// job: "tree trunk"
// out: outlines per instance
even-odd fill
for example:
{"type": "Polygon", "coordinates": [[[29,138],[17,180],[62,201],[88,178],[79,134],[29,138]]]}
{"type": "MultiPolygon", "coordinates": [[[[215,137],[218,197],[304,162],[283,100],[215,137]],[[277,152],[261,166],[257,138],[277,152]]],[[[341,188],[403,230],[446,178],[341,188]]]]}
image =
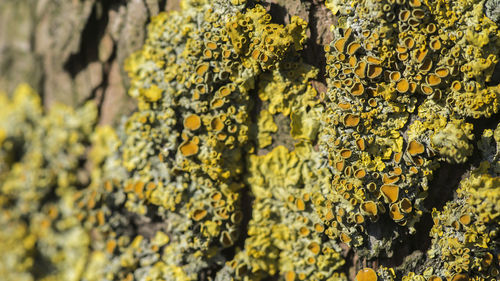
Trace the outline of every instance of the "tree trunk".
{"type": "MultiPolygon", "coordinates": [[[[119,116],[133,111],[134,104],[126,93],[128,79],[123,69],[123,64],[126,57],[141,47],[145,39],[146,27],[151,17],[163,11],[179,9],[179,0],[124,0],[104,1],[88,0],[78,1],[54,0],[4,0],[0,4],[0,89],[9,93],[20,83],[25,82],[31,85],[42,97],[44,106],[49,109],[54,102],[61,102],[68,105],[77,106],[92,98],[98,102],[100,110],[99,124],[113,124],[119,116]]],[[[273,16],[273,20],[279,23],[288,23],[291,15],[297,15],[309,22],[308,41],[304,56],[305,61],[323,70],[325,63],[323,45],[333,39],[329,30],[333,17],[328,9],[318,0],[306,2],[298,0],[268,0],[263,3],[273,16]]],[[[314,84],[320,92],[325,90],[324,76],[321,72],[314,84]]]]}
{"type": "MultiPolygon", "coordinates": [[[[99,110],[99,124],[117,124],[121,117],[129,114],[135,109],[135,104],[127,94],[128,77],[123,69],[124,61],[130,54],[141,48],[146,37],[147,25],[151,18],[161,12],[179,9],[179,0],[111,0],[107,1],[91,0],[1,0],[0,5],[0,89],[9,93],[20,83],[25,82],[31,85],[41,96],[45,108],[50,108],[54,103],[59,102],[76,107],[89,100],[96,100],[99,110]]],[[[302,54],[305,62],[319,68],[320,72],[313,84],[319,93],[326,91],[326,86],[324,69],[326,64],[323,46],[334,40],[330,28],[336,19],[325,6],[322,0],[265,0],[262,4],[271,14],[275,23],[289,24],[291,16],[297,15],[308,22],[308,41],[302,54]]],[[[394,258],[386,260],[377,260],[369,265],[400,266],[405,257],[413,257],[426,250],[430,242],[426,234],[432,225],[431,218],[417,226],[424,230],[414,241],[401,246],[394,258]]],[[[433,185],[454,183],[455,187],[468,167],[444,166],[433,185]]],[[[346,269],[352,279],[359,268],[367,265],[366,261],[360,259],[349,249],[345,249],[344,254],[347,262],[346,269]]],[[[444,195],[432,189],[435,194],[429,194],[428,207],[441,206],[453,197],[452,190],[444,195]]]]}

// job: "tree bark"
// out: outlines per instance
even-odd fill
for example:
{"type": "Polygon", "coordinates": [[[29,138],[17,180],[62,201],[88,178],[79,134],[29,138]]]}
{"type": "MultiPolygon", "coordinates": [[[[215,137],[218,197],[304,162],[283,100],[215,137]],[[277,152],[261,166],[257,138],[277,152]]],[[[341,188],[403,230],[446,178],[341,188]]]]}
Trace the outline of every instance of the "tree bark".
{"type": "MultiPolygon", "coordinates": [[[[41,96],[45,108],[50,108],[54,103],[59,102],[76,107],[90,100],[95,100],[99,107],[99,124],[113,125],[120,121],[121,117],[129,114],[134,110],[135,104],[126,92],[128,79],[123,69],[124,60],[132,53],[141,48],[146,37],[147,25],[152,17],[163,11],[178,10],[180,0],[111,0],[107,1],[91,0],[1,0],[0,5],[0,89],[9,93],[20,83],[25,82],[31,85],[41,96]]],[[[308,39],[303,55],[304,61],[318,68],[320,72],[313,84],[318,92],[326,92],[324,45],[334,40],[330,28],[336,19],[325,6],[322,0],[266,0],[261,3],[271,14],[276,23],[289,24],[291,16],[298,16],[309,22],[308,39]]],[[[422,222],[423,233],[412,242],[402,245],[393,259],[368,262],[368,265],[398,266],[402,264],[405,257],[416,257],[429,246],[429,238],[425,235],[432,224],[431,220],[422,222]]],[[[456,168],[444,166],[435,182],[436,185],[452,182],[456,186],[467,167],[456,168]]],[[[359,268],[367,265],[367,261],[360,259],[349,249],[345,249],[344,254],[347,261],[346,269],[352,279],[359,268]]],[[[449,194],[429,194],[429,207],[441,206],[453,196],[451,188],[449,194]]],[[[500,17],[494,4],[491,13],[500,17]]],[[[282,127],[290,125],[285,122],[278,122],[282,127]]],[[[500,71],[496,72],[495,80],[499,80],[500,71]]],[[[289,132],[281,127],[279,131],[289,132]]]]}
{"type": "MultiPolygon", "coordinates": [[[[122,115],[132,112],[134,104],[126,93],[128,79],[123,69],[124,60],[133,52],[139,49],[144,42],[148,23],[151,17],[163,11],[175,10],[179,9],[179,0],[116,0],[112,1],[78,0],[5,0],[0,3],[0,89],[9,93],[20,83],[26,82],[41,94],[45,108],[50,108],[54,102],[61,102],[68,105],[77,106],[88,100],[94,99],[98,102],[100,110],[99,124],[114,124],[122,115]]],[[[323,45],[333,39],[329,30],[333,17],[321,0],[306,1],[294,0],[267,0],[262,3],[273,16],[275,22],[287,24],[292,15],[297,15],[309,22],[308,41],[304,54],[305,61],[323,70],[325,63],[323,45]]],[[[321,72],[314,84],[319,91],[326,91],[324,76],[321,72]]]]}

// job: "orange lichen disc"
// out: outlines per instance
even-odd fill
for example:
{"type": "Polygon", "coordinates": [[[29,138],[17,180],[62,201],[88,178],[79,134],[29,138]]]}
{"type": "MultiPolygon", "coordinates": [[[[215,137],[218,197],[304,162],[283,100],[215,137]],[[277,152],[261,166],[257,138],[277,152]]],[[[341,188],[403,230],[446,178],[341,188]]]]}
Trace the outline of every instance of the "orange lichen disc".
{"type": "Polygon", "coordinates": [[[365,268],[361,270],[356,274],[356,280],[359,281],[377,281],[377,275],[375,271],[373,269],[369,268],[365,268]]]}
{"type": "Polygon", "coordinates": [[[398,221],[404,218],[403,214],[401,214],[399,207],[398,208],[397,204],[393,204],[390,209],[390,216],[393,220],[398,221]]]}
{"type": "Polygon", "coordinates": [[[347,114],[344,119],[344,125],[346,125],[348,127],[354,127],[358,125],[360,121],[360,117],[357,115],[351,114],[347,114]]]}
{"type": "Polygon", "coordinates": [[[350,236],[342,232],[340,235],[340,237],[341,241],[345,243],[349,243],[352,239],[349,237],[350,236]]]}
{"type": "Polygon", "coordinates": [[[390,78],[392,82],[396,82],[400,80],[401,78],[401,73],[398,71],[394,71],[389,74],[389,78],[390,78]]]}
{"type": "Polygon", "coordinates": [[[203,74],[205,74],[209,67],[210,66],[206,63],[199,65],[196,69],[196,73],[201,76],[203,76],[203,74]]]}
{"type": "Polygon", "coordinates": [[[347,52],[349,55],[353,55],[361,46],[362,45],[356,42],[353,42],[348,45],[347,52]]]}
{"type": "Polygon", "coordinates": [[[404,22],[408,20],[410,16],[410,11],[406,10],[402,10],[399,14],[399,20],[404,22]]]}
{"type": "Polygon", "coordinates": [[[359,169],[354,172],[354,176],[359,179],[364,178],[366,175],[366,171],[363,169],[361,168],[359,169]]]}
{"type": "Polygon", "coordinates": [[[303,226],[299,229],[299,233],[301,236],[305,236],[309,235],[310,232],[308,228],[303,226]]]}
{"type": "Polygon", "coordinates": [[[342,53],[344,52],[344,48],[347,41],[348,40],[344,38],[340,38],[342,39],[338,39],[334,44],[335,49],[336,48],[338,52],[342,53]]]}
{"type": "Polygon", "coordinates": [[[415,52],[415,58],[419,63],[423,61],[427,55],[428,51],[427,49],[423,50],[419,49],[415,52]]]}
{"type": "Polygon", "coordinates": [[[455,274],[451,280],[452,281],[468,281],[469,279],[467,275],[465,274],[455,274]]]}
{"type": "Polygon", "coordinates": [[[406,49],[411,49],[413,48],[415,44],[415,40],[413,38],[409,37],[408,37],[403,41],[404,45],[408,48],[406,49]]]}
{"type": "Polygon", "coordinates": [[[411,201],[407,198],[403,198],[400,202],[400,209],[405,213],[410,213],[412,210],[412,205],[411,201]]]}
{"type": "Polygon", "coordinates": [[[365,74],[366,68],[367,63],[364,61],[360,61],[354,69],[354,74],[355,72],[356,76],[362,79],[363,78],[365,78],[365,74]]]}
{"type": "Polygon", "coordinates": [[[350,156],[351,158],[352,152],[352,151],[348,149],[344,149],[340,151],[341,158],[342,156],[345,159],[349,158],[350,156]]]}
{"type": "Polygon", "coordinates": [[[369,65],[367,74],[369,78],[374,79],[380,76],[381,75],[383,70],[382,67],[375,65],[369,65]]]}
{"type": "Polygon", "coordinates": [[[470,224],[471,220],[471,216],[466,214],[464,215],[463,215],[459,218],[460,222],[464,225],[466,225],[470,224]]]}
{"type": "Polygon", "coordinates": [[[351,108],[351,104],[347,103],[340,103],[338,104],[339,108],[340,108],[344,110],[347,110],[351,108]]]}
{"type": "Polygon", "coordinates": [[[360,83],[356,83],[352,86],[351,90],[351,94],[354,96],[359,96],[363,94],[364,92],[364,86],[360,83]]]}
{"type": "Polygon", "coordinates": [[[384,173],[382,179],[384,184],[393,184],[399,181],[400,177],[396,175],[389,176],[389,175],[384,173]]]}
{"type": "Polygon", "coordinates": [[[207,215],[207,211],[206,210],[198,209],[193,212],[193,216],[192,216],[195,221],[198,221],[202,219],[207,215]]]}
{"type": "MultiPolygon", "coordinates": [[[[354,68],[357,65],[358,61],[356,57],[354,56],[350,56],[348,60],[348,62],[350,66],[350,67],[354,68]]],[[[346,68],[344,71],[344,73],[346,73],[345,70],[347,70],[346,68]]]]}
{"type": "Polygon", "coordinates": [[[291,271],[289,271],[285,273],[285,281],[294,281],[296,276],[295,272],[291,271]]]}
{"type": "Polygon", "coordinates": [[[365,143],[364,139],[360,138],[361,139],[357,139],[356,142],[357,147],[362,151],[366,150],[365,149],[365,143]]]}
{"type": "Polygon", "coordinates": [[[183,156],[191,156],[197,154],[199,149],[198,145],[193,142],[189,141],[180,146],[180,150],[183,156]]]}
{"type": "Polygon", "coordinates": [[[441,43],[439,39],[438,39],[431,41],[430,44],[431,49],[435,50],[436,51],[440,49],[441,47],[441,43]]]}
{"type": "Polygon", "coordinates": [[[364,217],[360,214],[356,214],[354,218],[355,218],[355,222],[358,224],[362,224],[364,221],[364,217]]]}
{"type": "Polygon", "coordinates": [[[335,168],[339,171],[341,171],[339,172],[343,171],[344,166],[344,162],[343,160],[335,163],[335,168]]]}
{"type": "Polygon", "coordinates": [[[196,130],[200,128],[201,124],[201,120],[199,116],[195,114],[190,114],[184,121],[184,127],[185,127],[191,130],[196,130]]]}
{"type": "Polygon", "coordinates": [[[421,1],[419,0],[409,0],[409,3],[411,7],[417,8],[421,6],[421,1]]]}
{"type": "Polygon", "coordinates": [[[109,240],[106,244],[106,251],[110,254],[112,254],[114,252],[116,245],[117,244],[115,240],[109,240]]]}
{"type": "Polygon", "coordinates": [[[424,152],[424,145],[417,141],[413,140],[409,143],[408,148],[409,149],[407,149],[411,156],[414,156],[420,154],[424,152]]]}
{"type": "Polygon", "coordinates": [[[372,216],[376,216],[378,212],[376,204],[372,201],[367,201],[361,204],[361,209],[368,214],[372,216]]]}
{"type": "Polygon", "coordinates": [[[368,56],[366,59],[368,63],[372,64],[377,65],[381,64],[382,61],[378,58],[372,56],[368,56]]]}
{"type": "Polygon", "coordinates": [[[388,199],[390,203],[393,203],[397,201],[399,193],[399,187],[396,185],[386,185],[388,184],[381,186],[381,191],[384,196],[388,199]]]}
{"type": "Polygon", "coordinates": [[[221,87],[219,91],[222,97],[223,97],[227,96],[231,94],[231,90],[227,87],[223,86],[225,87],[221,87]]]}
{"type": "Polygon", "coordinates": [[[318,223],[317,222],[314,226],[315,231],[320,233],[324,231],[324,226],[318,223]]]}
{"type": "Polygon", "coordinates": [[[210,42],[208,42],[205,44],[207,48],[213,50],[217,48],[217,44],[214,42],[208,41],[210,42]]]}
{"type": "Polygon", "coordinates": [[[313,242],[309,244],[307,248],[314,254],[316,255],[319,254],[320,250],[320,245],[318,243],[314,242],[313,242]]]}
{"type": "Polygon", "coordinates": [[[395,167],[393,170],[393,174],[396,175],[401,175],[402,171],[403,172],[401,168],[399,167],[395,167]]]}
{"type": "Polygon", "coordinates": [[[398,83],[397,81],[396,87],[397,91],[401,93],[404,93],[408,91],[410,87],[408,80],[404,78],[405,79],[401,79],[398,83]]]}
{"type": "Polygon", "coordinates": [[[435,71],[436,75],[441,78],[444,78],[448,76],[449,74],[449,70],[447,68],[443,67],[439,68],[438,67],[435,71]]]}
{"type": "Polygon", "coordinates": [[[441,79],[438,75],[434,74],[432,74],[426,77],[426,82],[431,86],[435,86],[440,84],[441,83],[441,79]]]}
{"type": "Polygon", "coordinates": [[[224,124],[218,117],[214,117],[216,118],[212,119],[211,124],[212,129],[216,131],[220,131],[224,128],[224,124]]]}
{"type": "Polygon", "coordinates": [[[303,200],[299,198],[296,201],[296,206],[299,211],[301,211],[305,210],[305,204],[303,200]]]}

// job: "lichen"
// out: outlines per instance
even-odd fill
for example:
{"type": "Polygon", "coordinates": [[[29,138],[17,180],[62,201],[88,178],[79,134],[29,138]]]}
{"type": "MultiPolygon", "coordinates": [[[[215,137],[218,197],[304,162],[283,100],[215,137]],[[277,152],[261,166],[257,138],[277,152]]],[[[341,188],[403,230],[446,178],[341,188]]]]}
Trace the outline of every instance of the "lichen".
{"type": "Polygon", "coordinates": [[[27,86],[20,86],[11,99],[0,94],[0,273],[7,280],[238,280],[348,280],[345,272],[351,252],[363,259],[391,256],[397,240],[411,239],[411,235],[429,235],[432,244],[418,266],[363,268],[355,275],[356,281],[397,280],[490,280],[498,277],[498,253],[500,149],[500,126],[498,122],[500,87],[491,82],[500,46],[500,33],[484,1],[357,0],[353,1],[328,0],[325,4],[339,18],[332,30],[335,40],[325,46],[327,91],[319,93],[310,82],[321,72],[300,58],[306,42],[307,23],[299,17],[290,17],[288,26],[275,23],[264,7],[246,0],[183,0],[180,11],[163,12],[151,19],[145,46],[128,58],[124,67],[130,78],[129,94],[137,101],[138,108],[117,127],[95,127],[97,110],[91,103],[76,110],[59,105],[45,113],[39,97],[27,86]],[[452,200],[431,211],[424,207],[425,198],[438,187],[431,181],[442,163],[469,168],[452,200]],[[428,234],[415,224],[424,216],[433,217],[433,226],[428,234]],[[477,136],[474,129],[483,124],[493,124],[477,136]]]}
{"type": "MultiPolygon", "coordinates": [[[[324,227],[320,218],[314,210],[315,195],[328,178],[327,174],[315,172],[316,168],[328,172],[320,167],[319,158],[310,143],[302,142],[295,146],[295,150],[290,152],[286,147],[278,146],[266,155],[259,156],[251,155],[249,171],[251,176],[248,180],[252,193],[255,197],[252,204],[252,218],[248,226],[248,237],[245,241],[245,246],[243,250],[237,253],[234,260],[227,263],[220,276],[228,271],[232,272],[236,280],[261,280],[270,276],[278,275],[288,280],[342,280],[346,277],[335,272],[345,263],[340,255],[340,247],[332,240],[324,242],[325,236],[322,231],[324,227]]],[[[218,280],[225,280],[222,276],[218,280]]]]}
{"type": "Polygon", "coordinates": [[[480,139],[477,144],[478,149],[480,150],[482,155],[482,159],[483,159],[491,163],[490,172],[492,174],[498,176],[500,175],[500,122],[494,130],[490,129],[484,130],[480,139]]]}
{"type": "Polygon", "coordinates": [[[328,108],[322,116],[322,126],[319,146],[332,172],[335,191],[325,189],[324,196],[338,214],[351,214],[335,220],[324,218],[330,225],[326,230],[329,235],[358,248],[360,253],[372,257],[378,255],[380,249],[390,254],[391,240],[406,232],[415,233],[414,225],[424,213],[422,202],[426,195],[432,175],[442,161],[453,163],[464,163],[472,153],[473,147],[472,125],[468,118],[478,119],[491,116],[499,111],[499,87],[486,85],[498,60],[499,33],[496,24],[484,15],[481,1],[412,1],[328,1],[326,6],[339,15],[338,24],[333,29],[335,40],[325,47],[329,90],[324,97],[328,108]],[[375,237],[366,229],[381,216],[389,216],[395,223],[394,228],[399,230],[375,237]],[[355,223],[354,214],[366,217],[363,223],[355,223]]]}
{"type": "MultiPolygon", "coordinates": [[[[89,206],[87,218],[104,214],[104,221],[117,221],[112,227],[95,220],[87,222],[96,226],[104,235],[105,244],[114,246],[99,251],[106,252],[112,261],[103,274],[107,279],[152,276],[159,278],[195,280],[205,270],[222,265],[226,260],[222,253],[225,248],[233,247],[240,235],[240,224],[243,217],[240,200],[243,193],[244,156],[254,152],[253,144],[249,143],[250,131],[251,91],[257,88],[264,94],[271,89],[265,82],[267,76],[278,80],[283,90],[283,98],[298,109],[303,101],[290,101],[306,92],[309,105],[315,105],[311,98],[316,94],[307,82],[317,71],[299,62],[295,52],[301,49],[305,38],[305,22],[295,17],[287,27],[271,23],[271,19],[262,6],[246,9],[242,6],[233,6],[225,1],[207,4],[203,1],[184,2],[182,13],[174,12],[160,14],[151,21],[145,47],[127,60],[126,68],[131,78],[130,95],[138,100],[138,111],[127,119],[118,139],[112,144],[115,148],[102,148],[97,151],[116,151],[100,164],[93,185],[95,190],[82,197],[82,204],[88,205],[99,197],[99,202],[89,206]],[[126,225],[135,220],[147,222],[168,238],[163,244],[155,244],[152,233],[137,231],[125,231],[126,225]],[[127,211],[117,211],[122,205],[127,211]],[[127,212],[138,217],[133,219],[127,212]]],[[[277,130],[272,114],[285,111],[288,116],[292,110],[288,103],[279,111],[273,110],[278,103],[273,98],[269,105],[269,111],[263,110],[259,113],[257,141],[262,148],[271,143],[270,134],[277,130]]],[[[316,129],[305,129],[310,125],[302,124],[302,135],[313,135],[316,129]]],[[[338,258],[338,252],[331,250],[330,256],[338,258]]],[[[273,270],[262,270],[272,275],[273,270]]]]}
{"type": "MultiPolygon", "coordinates": [[[[499,212],[500,188],[500,177],[488,174],[490,163],[486,161],[481,163],[479,168],[471,172],[470,176],[462,181],[457,191],[457,198],[447,203],[442,210],[433,209],[432,216],[434,224],[429,234],[432,240],[424,265],[417,270],[413,269],[409,272],[403,272],[402,281],[419,280],[429,280],[433,281],[444,280],[491,280],[498,277],[498,266],[495,261],[498,250],[495,244],[498,239],[497,232],[500,223],[499,212]]],[[[377,273],[380,280],[394,280],[389,276],[384,276],[383,270],[379,269],[377,273]]]]}
{"type": "Polygon", "coordinates": [[[497,0],[487,0],[485,3],[485,12],[488,17],[493,21],[498,24],[500,23],[500,2],[497,0]]]}
{"type": "Polygon", "coordinates": [[[272,144],[272,138],[271,134],[277,132],[278,128],[276,124],[273,119],[273,117],[269,111],[264,109],[265,110],[261,110],[259,115],[258,122],[258,140],[259,148],[263,148],[272,144]]]}
{"type": "Polygon", "coordinates": [[[452,279],[459,275],[484,280],[494,278],[499,273],[491,270],[496,267],[493,262],[496,253],[494,245],[498,238],[496,233],[500,225],[499,211],[500,189],[500,178],[487,174],[488,162],[483,162],[480,168],[472,172],[469,178],[462,181],[457,192],[457,200],[446,204],[442,211],[433,210],[432,214],[434,225],[430,232],[432,239],[432,245],[428,252],[427,265],[435,270],[431,273],[445,279],[452,279]]]}
{"type": "Polygon", "coordinates": [[[97,111],[95,105],[88,103],[77,111],[62,105],[55,105],[48,113],[42,110],[40,98],[28,85],[20,85],[9,100],[6,94],[0,94],[0,130],[1,134],[0,161],[0,224],[2,228],[0,232],[0,274],[3,280],[78,280],[85,267],[90,237],[77,218],[77,209],[73,208],[78,191],[85,183],[79,176],[83,171],[80,163],[85,155],[85,149],[96,121],[97,111]]]}

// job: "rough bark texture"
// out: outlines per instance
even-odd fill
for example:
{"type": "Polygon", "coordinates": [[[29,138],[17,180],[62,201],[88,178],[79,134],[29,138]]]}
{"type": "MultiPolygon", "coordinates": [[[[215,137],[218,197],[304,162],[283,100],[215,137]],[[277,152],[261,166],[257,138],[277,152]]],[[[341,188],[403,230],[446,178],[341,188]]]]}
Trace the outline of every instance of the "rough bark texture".
{"type": "MultiPolygon", "coordinates": [[[[144,41],[148,19],[162,11],[178,9],[178,0],[115,0],[109,1],[87,0],[1,0],[0,5],[0,89],[10,93],[20,82],[27,82],[42,95],[44,106],[48,108],[55,102],[60,102],[77,107],[88,100],[94,99],[98,102],[100,110],[99,124],[112,124],[134,109],[134,104],[126,94],[127,77],[123,69],[124,60],[130,54],[140,48],[144,41]]],[[[305,61],[324,71],[325,65],[324,44],[332,41],[332,33],[328,30],[335,18],[320,0],[266,0],[263,4],[270,12],[277,23],[288,24],[292,15],[297,15],[309,22],[308,41],[303,56],[305,61]]],[[[425,235],[420,235],[409,241],[402,241],[398,251],[392,259],[371,261],[359,259],[353,251],[347,248],[344,253],[347,259],[345,270],[352,277],[362,266],[404,266],[403,257],[413,257],[408,262],[416,262],[429,245],[430,239],[425,235]]],[[[467,167],[450,166],[441,169],[433,184],[445,186],[456,186],[467,167]]],[[[441,206],[452,197],[452,188],[446,189],[434,189],[436,194],[429,194],[428,208],[441,206]],[[443,194],[441,190],[448,190],[447,194],[443,194]]],[[[287,139],[279,136],[288,135],[287,122],[275,121],[281,127],[273,138],[275,145],[287,143],[287,139]]],[[[320,93],[326,91],[325,72],[320,72],[313,84],[320,93]]],[[[424,229],[421,233],[427,233],[432,225],[430,218],[421,222],[417,227],[424,229]]]]}
{"type": "Polygon", "coordinates": [[[21,82],[27,82],[42,95],[45,107],[49,107],[55,102],[61,102],[75,107],[90,99],[96,99],[101,107],[100,124],[111,124],[117,117],[133,110],[133,104],[126,94],[127,79],[123,69],[124,58],[142,46],[145,36],[146,26],[151,16],[167,9],[175,9],[177,4],[173,1],[145,0],[117,1],[97,1],[93,0],[77,1],[22,0],[18,1],[9,0],[0,2],[0,88],[9,93],[21,82]]]}
{"type": "MultiPolygon", "coordinates": [[[[82,1],[44,0],[5,0],[0,3],[0,88],[6,92],[11,92],[20,82],[27,82],[43,96],[44,104],[48,109],[55,101],[74,106],[81,105],[85,100],[96,99],[100,105],[100,124],[111,124],[120,116],[132,110],[134,106],[126,94],[127,77],[123,70],[123,62],[128,55],[139,49],[144,42],[147,24],[150,18],[162,11],[179,9],[179,0],[122,0],[106,1],[86,0],[82,1]]],[[[289,23],[291,15],[297,15],[309,22],[308,41],[303,58],[308,62],[323,70],[325,63],[323,45],[333,39],[329,27],[332,23],[332,15],[320,0],[307,1],[293,0],[268,0],[263,3],[273,16],[273,20],[279,23],[289,23]]],[[[320,92],[325,90],[324,72],[320,74],[314,84],[320,92]]]]}

